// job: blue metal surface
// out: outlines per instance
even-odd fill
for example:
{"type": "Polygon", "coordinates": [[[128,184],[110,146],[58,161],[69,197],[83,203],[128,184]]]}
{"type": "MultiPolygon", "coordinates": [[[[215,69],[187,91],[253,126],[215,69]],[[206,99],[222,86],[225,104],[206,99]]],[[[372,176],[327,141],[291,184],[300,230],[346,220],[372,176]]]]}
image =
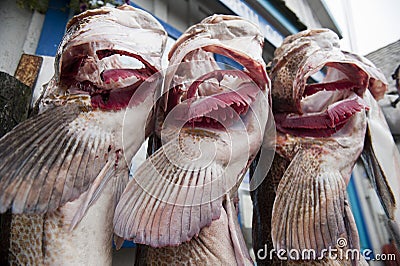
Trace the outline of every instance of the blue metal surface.
{"type": "Polygon", "coordinates": [[[257,0],[257,2],[267,10],[273,16],[292,34],[297,33],[298,31],[298,29],[284,16],[267,0],[257,0]]]}
{"type": "Polygon", "coordinates": [[[59,0],[50,0],[48,10],[46,14],[36,52],[37,55],[48,56],[55,56],[58,46],[61,41],[64,34],[66,25],[69,17],[69,10],[68,5],[69,1],[59,0]]]}
{"type": "Polygon", "coordinates": [[[359,195],[358,195],[354,180],[354,176],[352,175],[349,183],[347,187],[347,192],[348,194],[351,207],[357,227],[358,232],[359,234],[361,251],[365,250],[366,249],[373,250],[372,246],[364,219],[364,214],[363,214],[361,206],[358,199],[359,199],[359,195]]]}
{"type": "Polygon", "coordinates": [[[233,68],[234,69],[243,70],[244,68],[243,66],[234,60],[228,57],[218,54],[214,54],[214,58],[217,62],[218,63],[223,63],[218,65],[222,68],[220,69],[225,69],[229,68],[226,66],[229,66],[233,68]]]}
{"type": "MultiPolygon", "coordinates": [[[[134,242],[125,240],[121,248],[131,248],[136,247],[136,244],[134,242]]],[[[113,241],[112,246],[115,250],[116,247],[114,243],[114,241],[113,241]]]]}

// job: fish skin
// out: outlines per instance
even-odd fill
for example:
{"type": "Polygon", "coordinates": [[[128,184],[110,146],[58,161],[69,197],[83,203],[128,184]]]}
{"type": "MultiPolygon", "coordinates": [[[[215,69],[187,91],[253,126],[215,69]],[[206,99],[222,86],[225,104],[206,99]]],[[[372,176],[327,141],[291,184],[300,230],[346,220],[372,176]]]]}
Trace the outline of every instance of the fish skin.
{"type": "Polygon", "coordinates": [[[191,27],[177,41],[169,53],[170,66],[166,71],[164,95],[158,109],[157,116],[156,131],[163,144],[138,170],[127,186],[117,207],[114,223],[116,235],[150,246],[149,264],[160,262],[160,257],[172,256],[172,262],[187,263],[202,257],[207,257],[204,262],[239,264],[251,264],[251,260],[235,218],[232,214],[233,203],[231,201],[250,163],[258,151],[262,142],[264,127],[268,118],[269,96],[269,79],[265,71],[265,64],[261,57],[263,39],[257,27],[245,20],[235,16],[214,15],[191,27]],[[245,71],[221,69],[214,60],[213,53],[227,56],[245,66],[245,71]],[[223,236],[215,241],[208,233],[214,231],[223,236]],[[193,247],[193,256],[184,253],[187,247],[193,247]],[[220,245],[226,235],[231,245],[220,245]],[[182,184],[182,188],[174,184],[182,184]],[[235,149],[231,150],[233,142],[235,149]]]}
{"type": "MultiPolygon", "coordinates": [[[[0,140],[0,162],[0,211],[4,212],[11,206],[13,213],[34,214],[45,214],[43,258],[44,264],[98,265],[111,263],[112,218],[116,204],[128,180],[128,167],[131,159],[145,139],[153,130],[153,116],[152,111],[156,94],[160,87],[161,77],[156,73],[161,67],[161,56],[165,47],[167,35],[160,23],[148,13],[127,5],[116,8],[106,7],[85,12],[73,18],[68,24],[67,31],[58,49],[55,61],[55,74],[49,83],[39,104],[39,114],[21,123],[0,140]],[[153,40],[151,44],[142,42],[144,37],[153,40]],[[121,60],[118,56],[130,59],[121,60]],[[77,241],[83,245],[74,245],[77,241]],[[131,138],[133,131],[136,138],[131,138]]],[[[25,224],[18,230],[29,230],[30,224],[25,224]]],[[[19,252],[31,256],[28,248],[19,252]]]]}
{"type": "Polygon", "coordinates": [[[386,215],[389,232],[397,247],[400,248],[400,223],[400,209],[398,206],[400,199],[400,155],[388,125],[381,109],[374,97],[367,91],[365,98],[366,101],[371,108],[367,115],[367,129],[364,147],[361,157],[366,173],[380,200],[386,215]]]}
{"type": "MultiPolygon", "coordinates": [[[[272,90],[274,118],[278,118],[277,125],[283,132],[294,133],[291,128],[290,121],[299,121],[292,127],[296,128],[298,124],[311,124],[305,120],[315,121],[325,120],[327,125],[317,124],[326,130],[318,130],[319,134],[330,136],[340,129],[349,117],[366,106],[362,101],[362,95],[373,78],[366,71],[362,63],[343,53],[339,47],[337,35],[326,29],[308,30],[289,37],[283,41],[283,45],[276,49],[272,65],[271,78],[278,89],[272,90]],[[332,80],[348,80],[349,84],[324,94],[320,93],[307,94],[310,86],[307,81],[310,76],[320,70],[325,65],[329,67],[327,75],[324,79],[324,83],[328,83],[332,80]],[[352,99],[353,110],[344,118],[334,119],[337,113],[341,112],[340,106],[335,106],[334,103],[343,98],[350,99],[348,94],[350,91],[358,96],[352,99]],[[353,77],[349,80],[347,76],[353,77]]],[[[310,130],[297,128],[296,134],[306,136],[315,133],[310,125],[310,130]]],[[[318,90],[325,90],[321,86],[318,90]]]]}
{"type": "MultiPolygon", "coordinates": [[[[339,238],[345,238],[348,244],[346,248],[359,248],[358,235],[345,192],[346,185],[349,181],[351,172],[364,147],[364,140],[367,127],[367,114],[370,107],[364,100],[367,89],[374,93],[376,97],[381,97],[382,93],[386,89],[387,83],[382,74],[369,62],[361,57],[341,51],[338,42],[338,37],[332,31],[325,29],[303,31],[286,38],[275,53],[271,71],[273,110],[277,126],[276,155],[270,172],[267,177],[275,184],[279,180],[279,185],[274,188],[264,184],[251,194],[255,208],[253,219],[253,236],[257,235],[254,251],[264,248],[264,244],[272,242],[275,249],[292,249],[301,250],[312,249],[318,252],[324,248],[335,247],[339,238]],[[327,73],[323,81],[316,85],[307,85],[308,78],[324,66],[328,67],[327,73]],[[276,193],[272,210],[270,202],[261,201],[265,193],[276,193]],[[323,89],[324,86],[338,86],[338,90],[323,89]],[[272,225],[268,225],[269,221],[259,219],[271,217],[272,225]],[[267,212],[271,215],[256,216],[261,212],[267,212]],[[340,117],[341,112],[346,115],[345,119],[340,117]],[[352,104],[345,105],[346,100],[352,104]],[[293,124],[289,119],[295,119],[293,124]],[[321,89],[314,90],[314,86],[321,89]],[[345,85],[347,80],[352,81],[345,85]],[[315,119],[312,123],[306,122],[315,119]]],[[[262,265],[273,262],[259,259],[256,261],[262,265]]],[[[278,264],[283,263],[274,256],[273,261],[278,264]]],[[[324,260],[315,262],[324,265],[324,260]]],[[[294,260],[295,265],[302,262],[294,260]]],[[[338,262],[328,261],[333,264],[338,262]]]]}
{"type": "MultiPolygon", "coordinates": [[[[220,218],[212,222],[209,227],[204,227],[199,235],[191,240],[178,246],[172,246],[160,248],[149,248],[146,262],[150,265],[159,265],[166,262],[176,262],[178,257],[180,262],[189,265],[253,265],[245,256],[240,260],[236,259],[238,251],[234,249],[245,250],[246,246],[240,234],[240,226],[235,216],[236,212],[234,204],[228,197],[222,208],[220,218]],[[241,241],[240,246],[235,246],[235,248],[226,248],[232,245],[232,239],[238,238],[241,241]]],[[[236,240],[233,244],[236,244],[236,240]]]]}
{"type": "Polygon", "coordinates": [[[388,220],[388,226],[391,236],[395,240],[396,246],[400,248],[399,220],[400,222],[400,209],[396,206],[400,200],[399,196],[400,178],[400,155],[387,122],[381,108],[377,102],[384,98],[388,88],[388,83],[382,72],[377,68],[367,58],[347,52],[343,52],[348,59],[357,61],[368,73],[370,77],[368,89],[365,93],[363,98],[369,107],[367,114],[367,128],[364,146],[361,156],[362,161],[367,174],[380,200],[388,220]]]}
{"type": "Polygon", "coordinates": [[[277,194],[272,213],[272,239],[277,249],[295,249],[299,250],[312,249],[319,251],[330,246],[334,247],[338,238],[346,238],[353,248],[359,248],[358,235],[351,234],[355,228],[355,224],[350,224],[350,229],[346,228],[345,208],[348,204],[345,193],[345,188],[350,178],[351,171],[362,150],[366,124],[365,113],[359,113],[343,129],[346,133],[339,137],[327,139],[303,138],[285,135],[278,133],[277,142],[277,153],[291,162],[285,172],[277,188],[277,194]],[[305,183],[307,179],[311,182],[317,182],[324,186],[316,190],[326,195],[316,193],[315,183],[305,183]],[[320,213],[322,221],[314,220],[313,214],[320,213]],[[309,191],[306,195],[312,195],[306,197],[301,194],[291,194],[296,192],[301,193],[302,190],[309,191]],[[286,233],[286,238],[282,235],[282,226],[291,233],[286,233]],[[287,216],[287,223],[284,227],[281,220],[287,216]],[[321,226],[314,229],[310,229],[311,225],[321,226]],[[304,213],[295,212],[304,209],[304,213]],[[289,208],[283,212],[281,208],[289,208]],[[304,199],[308,204],[304,206],[304,199]],[[330,201],[332,205],[325,205],[330,201]],[[349,141],[350,137],[355,141],[349,141]],[[294,189],[301,185],[300,189],[294,189]]]}

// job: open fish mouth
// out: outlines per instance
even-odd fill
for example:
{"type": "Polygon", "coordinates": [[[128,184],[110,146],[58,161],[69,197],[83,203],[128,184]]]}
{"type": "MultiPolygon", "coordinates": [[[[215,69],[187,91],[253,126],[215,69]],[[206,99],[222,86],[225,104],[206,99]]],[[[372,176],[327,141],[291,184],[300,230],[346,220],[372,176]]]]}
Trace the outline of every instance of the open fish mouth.
{"type": "Polygon", "coordinates": [[[265,63],[262,58],[261,48],[264,39],[254,24],[237,17],[226,15],[216,15],[205,19],[198,24],[192,26],[183,34],[170,50],[168,58],[170,63],[165,77],[164,88],[166,95],[163,108],[166,115],[173,112],[173,117],[180,126],[189,127],[209,128],[218,130],[237,125],[241,119],[244,123],[258,98],[259,93],[265,95],[270,85],[270,81],[265,70],[265,63]]]}
{"type": "Polygon", "coordinates": [[[99,108],[107,110],[117,110],[125,108],[129,103],[136,90],[154,74],[158,72],[156,68],[144,59],[138,54],[122,50],[106,49],[96,51],[94,55],[86,54],[80,51],[80,55],[75,55],[71,60],[65,59],[61,69],[60,78],[60,82],[67,87],[70,94],[82,94],[91,96],[91,104],[93,108],[99,108]],[[88,76],[97,75],[94,79],[88,76]]]}
{"type": "Polygon", "coordinates": [[[196,127],[220,129],[230,126],[247,114],[250,106],[256,99],[260,89],[243,70],[215,70],[203,75],[193,82],[189,87],[186,94],[186,100],[175,107],[174,113],[175,119],[181,122],[185,122],[183,127],[196,127]],[[231,89],[232,85],[234,85],[234,89],[231,89]]]}
{"type": "Polygon", "coordinates": [[[321,82],[315,82],[310,76],[314,73],[318,72],[322,67],[309,72],[305,76],[306,82],[299,91],[300,107],[300,113],[289,113],[291,114],[279,113],[275,114],[275,118],[277,122],[277,127],[282,131],[286,133],[292,133],[299,136],[326,137],[331,135],[338,131],[357,113],[368,108],[362,97],[368,86],[368,75],[359,67],[356,64],[347,62],[328,62],[323,67],[325,73],[321,82]]]}
{"type": "Polygon", "coordinates": [[[369,108],[363,100],[365,90],[369,89],[375,98],[381,98],[386,89],[385,78],[375,67],[371,62],[364,58],[340,49],[338,36],[329,29],[316,29],[303,31],[285,39],[280,47],[275,50],[271,71],[273,107],[277,128],[282,132],[305,137],[328,137],[341,129],[357,113],[369,108]],[[316,82],[310,82],[311,78],[316,78],[316,82]]]}
{"type": "MultiPolygon", "coordinates": [[[[57,51],[55,62],[56,71],[54,79],[58,87],[59,93],[67,95],[82,95],[84,99],[90,98],[91,107],[106,110],[120,110],[131,104],[140,103],[143,97],[131,100],[132,96],[144,82],[152,83],[153,79],[149,79],[153,74],[157,73],[161,66],[161,59],[165,46],[166,33],[161,24],[147,13],[127,5],[116,8],[109,8],[105,7],[97,10],[84,12],[73,18],[67,25],[67,31],[63,38],[57,51]]],[[[153,84],[145,84],[150,86],[152,93],[154,89],[153,84]]]]}

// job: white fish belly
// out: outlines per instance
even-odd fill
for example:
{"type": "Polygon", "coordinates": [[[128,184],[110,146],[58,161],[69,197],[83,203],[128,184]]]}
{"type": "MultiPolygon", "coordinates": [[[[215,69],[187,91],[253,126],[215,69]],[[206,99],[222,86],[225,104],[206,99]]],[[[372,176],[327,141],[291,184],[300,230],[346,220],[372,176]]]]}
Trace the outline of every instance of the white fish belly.
{"type": "Polygon", "coordinates": [[[82,194],[78,199],[65,205],[53,213],[46,215],[44,226],[44,261],[45,265],[111,265],[112,259],[112,241],[113,225],[112,220],[115,206],[113,188],[113,182],[108,182],[100,196],[90,208],[78,225],[71,231],[69,230],[71,221],[81,202],[87,193],[82,194]]]}

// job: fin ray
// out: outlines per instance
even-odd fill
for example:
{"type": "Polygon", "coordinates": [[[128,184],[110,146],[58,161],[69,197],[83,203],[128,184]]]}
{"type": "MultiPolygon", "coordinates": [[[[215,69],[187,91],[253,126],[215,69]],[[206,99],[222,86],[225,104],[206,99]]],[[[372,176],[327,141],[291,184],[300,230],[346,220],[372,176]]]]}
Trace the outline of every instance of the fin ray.
{"type": "Polygon", "coordinates": [[[319,151],[311,149],[299,150],[288,167],[278,187],[276,199],[273,207],[272,222],[272,231],[271,233],[275,249],[315,250],[317,254],[325,248],[334,247],[339,237],[344,237],[348,239],[355,238],[355,229],[354,219],[349,219],[350,213],[344,209],[346,199],[345,194],[346,187],[343,178],[339,172],[329,172],[321,166],[318,161],[319,151]]]}
{"type": "Polygon", "coordinates": [[[138,243],[158,247],[170,245],[177,245],[190,239],[199,233],[202,227],[209,225],[213,219],[219,218],[222,204],[222,197],[212,198],[212,191],[211,186],[216,186],[214,193],[223,192],[222,182],[215,182],[222,178],[222,167],[214,162],[202,168],[188,160],[187,165],[179,166],[175,165],[178,148],[175,143],[169,142],[160,148],[139,167],[134,177],[128,184],[117,206],[114,221],[114,232],[125,239],[129,239],[138,243]],[[200,213],[199,216],[190,215],[190,220],[184,216],[192,213],[200,213]],[[170,219],[160,219],[160,217],[170,217],[170,219]],[[207,197],[202,194],[206,190],[207,197]],[[211,206],[219,209],[214,210],[211,206]]]}
{"type": "Polygon", "coordinates": [[[113,160],[114,154],[107,152],[110,144],[114,144],[108,132],[101,132],[90,129],[92,124],[97,122],[86,117],[92,113],[90,110],[84,110],[79,106],[69,104],[46,110],[42,113],[23,122],[3,137],[0,141],[0,161],[4,162],[0,167],[0,212],[4,212],[12,206],[14,213],[38,214],[55,210],[66,203],[75,199],[85,192],[107,162],[113,160]]]}

